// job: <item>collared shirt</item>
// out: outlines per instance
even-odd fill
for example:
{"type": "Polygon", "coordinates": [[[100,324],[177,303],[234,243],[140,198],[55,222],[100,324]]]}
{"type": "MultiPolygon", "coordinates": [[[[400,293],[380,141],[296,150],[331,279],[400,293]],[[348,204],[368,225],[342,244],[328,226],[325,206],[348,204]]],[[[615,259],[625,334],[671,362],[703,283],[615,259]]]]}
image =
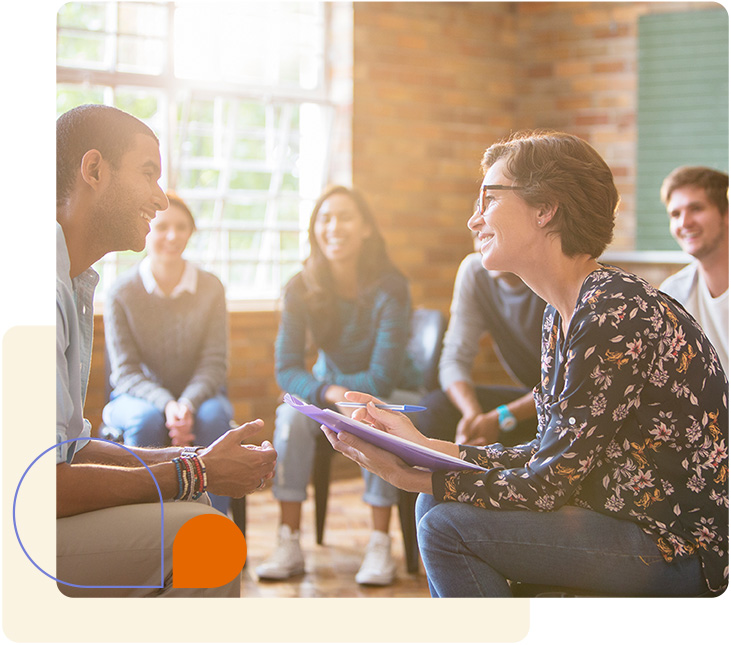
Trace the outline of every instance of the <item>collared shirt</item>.
{"type": "MultiPolygon", "coordinates": [[[[57,444],[70,439],[90,436],[91,426],[89,421],[83,418],[83,410],[90,370],[93,335],[93,295],[100,276],[90,267],[72,280],[70,276],[70,260],[62,228],[57,222],[56,335],[57,424],[56,439],[57,444]]],[[[72,461],[74,454],[89,442],[85,440],[59,445],[56,449],[57,463],[72,461]]]]}
{"type": "Polygon", "coordinates": [[[176,298],[186,292],[196,294],[198,272],[192,264],[186,261],[183,273],[180,280],[169,295],[165,294],[159,286],[153,274],[149,256],[143,259],[139,265],[139,272],[144,287],[147,293],[156,295],[163,297],[176,298]]]}

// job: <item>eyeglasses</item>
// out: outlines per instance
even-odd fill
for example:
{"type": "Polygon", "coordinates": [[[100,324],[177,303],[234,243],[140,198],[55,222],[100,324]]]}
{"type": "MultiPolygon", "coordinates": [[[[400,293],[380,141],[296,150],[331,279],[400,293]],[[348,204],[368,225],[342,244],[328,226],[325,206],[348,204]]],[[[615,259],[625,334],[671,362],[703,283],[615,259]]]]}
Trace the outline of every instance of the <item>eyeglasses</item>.
{"type": "Polygon", "coordinates": [[[497,185],[484,185],[481,187],[478,199],[476,203],[476,210],[479,215],[483,215],[486,209],[485,194],[486,190],[520,190],[526,188],[522,186],[512,186],[496,184],[497,185]]]}

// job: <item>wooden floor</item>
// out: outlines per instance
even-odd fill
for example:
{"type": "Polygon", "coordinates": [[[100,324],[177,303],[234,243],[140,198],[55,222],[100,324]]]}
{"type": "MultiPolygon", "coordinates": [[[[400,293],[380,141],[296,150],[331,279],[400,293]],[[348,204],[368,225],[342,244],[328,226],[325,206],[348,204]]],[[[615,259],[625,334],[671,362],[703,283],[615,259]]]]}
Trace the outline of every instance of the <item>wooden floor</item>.
{"type": "Polygon", "coordinates": [[[412,598],[429,597],[426,579],[420,562],[418,574],[408,574],[405,567],[403,541],[397,510],[394,506],[391,523],[392,551],[397,562],[397,578],[394,584],[386,587],[370,587],[358,585],[353,578],[359,568],[370,533],[370,509],[362,500],[363,480],[356,472],[344,478],[335,479],[331,482],[323,545],[317,545],[315,537],[314,508],[311,488],[302,513],[301,543],[305,556],[306,574],[281,582],[259,581],[255,573],[256,566],[269,556],[276,543],[276,531],[279,519],[279,508],[270,488],[247,496],[247,561],[242,574],[242,597],[258,597],[262,598],[323,597],[353,598],[360,597],[412,598]]]}

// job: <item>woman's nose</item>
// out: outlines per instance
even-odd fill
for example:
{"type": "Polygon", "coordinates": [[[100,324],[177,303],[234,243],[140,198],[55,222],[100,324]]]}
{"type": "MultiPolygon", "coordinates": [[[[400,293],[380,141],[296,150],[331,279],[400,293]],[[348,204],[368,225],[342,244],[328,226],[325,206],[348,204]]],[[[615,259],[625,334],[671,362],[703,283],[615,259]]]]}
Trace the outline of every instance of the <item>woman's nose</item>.
{"type": "Polygon", "coordinates": [[[479,227],[482,217],[476,209],[473,215],[469,219],[467,225],[469,229],[473,231],[477,231],[479,227]]]}
{"type": "Polygon", "coordinates": [[[340,225],[340,219],[337,217],[331,217],[328,223],[328,229],[331,230],[336,230],[340,225]]]}

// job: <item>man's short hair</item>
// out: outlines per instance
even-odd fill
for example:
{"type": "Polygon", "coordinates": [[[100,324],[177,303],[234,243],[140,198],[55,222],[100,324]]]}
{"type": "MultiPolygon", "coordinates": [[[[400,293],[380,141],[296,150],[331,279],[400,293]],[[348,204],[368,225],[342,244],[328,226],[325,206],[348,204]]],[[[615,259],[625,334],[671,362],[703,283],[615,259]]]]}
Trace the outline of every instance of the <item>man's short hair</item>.
{"type": "Polygon", "coordinates": [[[707,197],[719,210],[722,215],[728,213],[728,200],[729,178],[728,174],[708,167],[700,166],[681,166],[672,171],[663,181],[660,192],[663,203],[667,206],[674,190],[687,186],[694,186],[704,189],[707,197]]]}
{"type": "Polygon", "coordinates": [[[570,257],[585,253],[595,258],[601,255],[612,240],[616,210],[619,202],[619,197],[610,168],[596,150],[585,141],[576,136],[561,132],[541,130],[516,133],[487,149],[481,163],[484,172],[498,160],[504,159],[506,172],[523,189],[516,191],[530,206],[557,205],[557,211],[546,229],[560,237],[563,252],[570,257]]]}
{"type": "Polygon", "coordinates": [[[153,131],[139,119],[117,108],[103,105],[87,104],[72,109],[57,118],[57,204],[63,203],[71,193],[84,155],[90,150],[97,149],[113,168],[117,168],[124,153],[134,144],[134,134],[144,134],[152,137],[159,143],[153,131]]]}

